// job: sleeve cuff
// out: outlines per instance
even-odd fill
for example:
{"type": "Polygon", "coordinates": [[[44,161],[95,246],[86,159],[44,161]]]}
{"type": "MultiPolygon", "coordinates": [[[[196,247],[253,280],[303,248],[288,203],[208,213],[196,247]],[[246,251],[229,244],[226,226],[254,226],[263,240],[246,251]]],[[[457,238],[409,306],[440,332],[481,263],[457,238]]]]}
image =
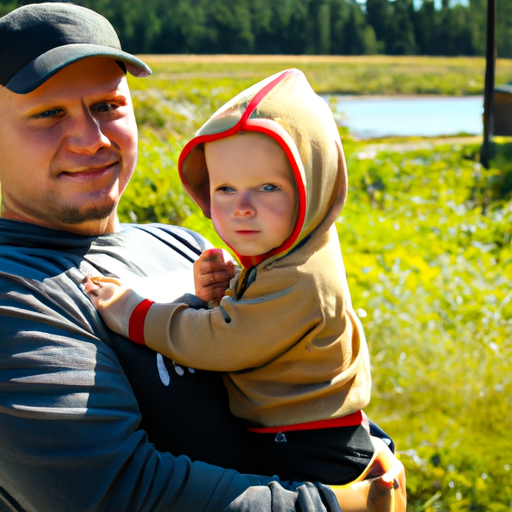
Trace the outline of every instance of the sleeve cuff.
{"type": "Polygon", "coordinates": [[[141,345],[145,345],[144,332],[144,325],[146,317],[150,308],[154,302],[148,299],[145,299],[136,306],[130,317],[129,324],[129,339],[141,345]]]}

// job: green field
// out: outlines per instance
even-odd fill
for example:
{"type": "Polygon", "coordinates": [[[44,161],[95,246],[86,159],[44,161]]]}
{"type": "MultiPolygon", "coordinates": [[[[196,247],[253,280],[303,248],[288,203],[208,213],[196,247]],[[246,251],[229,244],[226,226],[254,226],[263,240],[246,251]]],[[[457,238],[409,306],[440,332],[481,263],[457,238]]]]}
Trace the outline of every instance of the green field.
{"type": "MultiPolygon", "coordinates": [[[[355,307],[359,309],[370,346],[375,390],[368,414],[392,434],[407,470],[410,511],[512,511],[512,393],[512,378],[509,363],[512,353],[512,144],[502,140],[491,170],[484,170],[478,162],[479,142],[401,140],[357,142],[343,132],[351,186],[347,204],[337,224],[355,307]]],[[[178,153],[188,138],[216,108],[245,87],[282,68],[297,67],[305,71],[317,92],[476,94],[482,93],[484,63],[482,59],[396,58],[252,58],[171,57],[147,58],[156,72],[150,79],[131,81],[141,134],[139,167],[120,207],[122,220],[173,222],[198,230],[216,243],[220,243],[212,228],[181,188],[176,171],[178,153]]],[[[512,61],[498,62],[498,83],[512,79],[512,61]]]]}
{"type": "MultiPolygon", "coordinates": [[[[455,57],[451,58],[432,57],[356,56],[239,56],[235,55],[217,56],[199,56],[169,55],[167,56],[142,56],[155,70],[155,80],[194,81],[201,84],[212,83],[222,87],[226,79],[233,79],[242,84],[256,81],[288,67],[296,67],[304,71],[315,90],[320,93],[383,94],[445,94],[454,95],[483,94],[485,62],[484,58],[455,57]]],[[[505,83],[512,79],[512,59],[499,59],[496,66],[496,83],[505,83]]]]}
{"type": "MultiPolygon", "coordinates": [[[[407,140],[357,142],[343,132],[351,186],[347,204],[337,224],[355,306],[360,310],[372,356],[374,384],[373,399],[367,413],[393,435],[407,470],[410,511],[482,511],[503,512],[512,510],[512,376],[509,363],[512,355],[512,145],[502,140],[491,170],[484,170],[478,162],[479,143],[407,140]],[[426,142],[432,146],[421,149],[426,142]]],[[[131,81],[141,132],[141,152],[138,169],[121,205],[122,220],[173,222],[193,228],[219,243],[211,226],[183,192],[176,173],[177,158],[184,143],[216,108],[242,89],[264,77],[287,67],[297,67],[305,71],[317,92],[372,94],[438,93],[447,94],[482,94],[484,63],[482,59],[399,58],[383,57],[351,58],[236,58],[171,57],[147,58],[156,72],[150,79],[131,81]]],[[[498,84],[512,79],[512,61],[498,61],[498,84]]]]}
{"type": "MultiPolygon", "coordinates": [[[[417,139],[406,141],[357,142],[343,132],[351,185],[348,202],[337,224],[354,302],[364,323],[373,361],[374,393],[368,414],[395,437],[401,459],[407,467],[410,511],[470,511],[503,512],[512,510],[512,374],[509,363],[512,355],[512,145],[502,140],[491,170],[484,170],[478,162],[479,142],[432,143],[432,147],[420,149],[417,139]]],[[[352,58],[237,58],[165,57],[147,58],[156,72],[150,79],[131,81],[141,134],[139,166],[119,210],[123,221],[170,222],[194,228],[218,243],[211,226],[181,189],[176,170],[179,151],[205,119],[226,100],[255,81],[289,66],[303,69],[318,92],[369,94],[482,94],[484,65],[483,59],[400,58],[382,57],[352,58]]],[[[498,84],[512,79],[512,61],[498,61],[498,84]]]]}

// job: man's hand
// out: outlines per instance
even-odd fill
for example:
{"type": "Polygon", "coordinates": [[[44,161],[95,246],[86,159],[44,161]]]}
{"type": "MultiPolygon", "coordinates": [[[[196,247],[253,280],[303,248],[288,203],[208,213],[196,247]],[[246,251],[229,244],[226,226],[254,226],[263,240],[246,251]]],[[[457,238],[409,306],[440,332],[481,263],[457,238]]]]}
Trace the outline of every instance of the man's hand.
{"type": "Polygon", "coordinates": [[[368,510],[378,512],[384,511],[397,512],[405,512],[407,507],[406,485],[405,470],[401,462],[397,460],[394,467],[381,477],[376,479],[371,483],[368,498],[368,510]]]}
{"type": "Polygon", "coordinates": [[[221,249],[208,249],[203,252],[199,258],[195,261],[193,269],[194,270],[195,294],[204,301],[210,304],[218,304],[224,295],[225,291],[228,289],[230,280],[235,276],[235,266],[233,261],[227,258],[227,254],[221,249]]]}
{"type": "MultiPolygon", "coordinates": [[[[345,512],[405,512],[407,504],[405,470],[403,465],[381,441],[381,446],[376,445],[377,455],[372,465],[386,472],[377,478],[359,481],[346,486],[331,486],[337,498],[341,509],[345,512]]],[[[374,468],[369,468],[370,472],[374,468]]]]}

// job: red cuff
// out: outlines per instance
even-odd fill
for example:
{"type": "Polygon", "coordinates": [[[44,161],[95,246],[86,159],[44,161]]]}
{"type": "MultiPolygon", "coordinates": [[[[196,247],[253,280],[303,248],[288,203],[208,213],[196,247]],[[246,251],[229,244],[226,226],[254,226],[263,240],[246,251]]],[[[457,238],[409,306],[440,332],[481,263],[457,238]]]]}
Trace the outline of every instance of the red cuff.
{"type": "Polygon", "coordinates": [[[136,306],[130,317],[129,324],[129,339],[141,345],[145,345],[144,332],[144,322],[150,307],[154,302],[148,299],[145,299],[136,306]]]}

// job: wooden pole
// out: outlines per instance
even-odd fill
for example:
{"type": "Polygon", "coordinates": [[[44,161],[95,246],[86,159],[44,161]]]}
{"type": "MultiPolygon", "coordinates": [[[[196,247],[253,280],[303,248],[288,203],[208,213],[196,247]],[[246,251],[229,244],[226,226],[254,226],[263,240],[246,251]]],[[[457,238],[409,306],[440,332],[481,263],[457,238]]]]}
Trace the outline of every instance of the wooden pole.
{"type": "Polygon", "coordinates": [[[496,11],[495,0],[487,0],[487,30],[486,53],[485,87],[484,94],[483,137],[480,159],[483,166],[488,169],[492,151],[492,142],[494,126],[494,96],[495,74],[496,49],[495,38],[495,17],[496,11]]]}

